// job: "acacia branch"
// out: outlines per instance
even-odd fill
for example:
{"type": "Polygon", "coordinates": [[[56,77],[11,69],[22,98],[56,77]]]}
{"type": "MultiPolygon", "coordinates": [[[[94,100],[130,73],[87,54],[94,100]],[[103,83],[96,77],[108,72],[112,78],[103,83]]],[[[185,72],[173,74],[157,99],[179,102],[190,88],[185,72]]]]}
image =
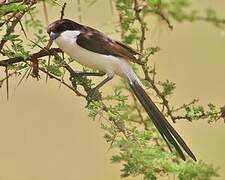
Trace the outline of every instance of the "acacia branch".
{"type": "Polygon", "coordinates": [[[30,8],[35,4],[36,4],[36,1],[29,1],[30,4],[29,5],[27,9],[21,12],[19,12],[12,16],[15,18],[12,22],[11,26],[7,28],[5,35],[3,37],[0,42],[0,52],[2,51],[3,47],[7,41],[6,37],[12,33],[13,33],[16,26],[20,21],[27,11],[29,11],[30,8]]]}
{"type": "Polygon", "coordinates": [[[4,66],[5,67],[9,65],[11,65],[17,63],[23,62],[32,61],[32,59],[39,59],[39,58],[51,55],[54,55],[56,53],[62,53],[62,50],[58,48],[52,48],[50,49],[44,48],[39,51],[30,55],[31,56],[25,59],[22,57],[15,57],[3,60],[0,61],[0,66],[4,66]]]}
{"type": "MultiPolygon", "coordinates": [[[[179,119],[185,119],[189,121],[193,120],[192,119],[192,117],[187,116],[189,115],[179,116],[175,116],[173,113],[185,108],[190,105],[196,102],[196,100],[193,100],[190,104],[184,105],[174,110],[170,105],[169,102],[166,97],[159,89],[155,83],[155,78],[153,73],[153,78],[150,77],[149,73],[149,69],[146,63],[143,63],[141,66],[142,70],[144,74],[144,79],[150,83],[152,88],[160,99],[162,100],[163,110],[166,109],[166,114],[168,114],[168,115],[174,123],[179,119]]],[[[138,0],[134,0],[134,8],[135,16],[137,20],[139,23],[141,31],[141,34],[139,42],[140,49],[139,50],[142,55],[144,51],[144,46],[146,33],[147,29],[146,25],[144,21],[144,16],[140,13],[142,13],[142,9],[139,6],[139,2],[138,0]]],[[[171,24],[170,23],[166,17],[161,13],[156,13],[159,15],[166,21],[170,28],[172,28],[171,24]]],[[[202,118],[206,118],[210,117],[210,114],[204,113],[202,115],[198,117],[198,119],[202,118]]],[[[215,115],[218,115],[218,119],[222,117],[223,112],[222,110],[219,112],[215,113],[215,115]]],[[[208,18],[209,19],[206,18],[199,17],[196,19],[201,20],[211,20],[208,18]]],[[[225,23],[225,21],[224,20],[220,20],[219,23],[225,23]]],[[[139,60],[141,61],[142,56],[139,56],[139,60]]]]}
{"type": "MultiPolygon", "coordinates": [[[[169,103],[167,99],[165,97],[160,91],[155,84],[155,83],[151,78],[149,75],[149,73],[147,65],[145,63],[141,65],[142,69],[144,73],[145,79],[146,80],[151,84],[153,89],[163,102],[163,106],[165,106],[167,110],[168,115],[169,115],[173,122],[175,122],[175,119],[172,113],[172,111],[169,105],[169,103]]],[[[141,35],[139,44],[140,46],[140,53],[143,54],[144,48],[146,29],[146,25],[143,19],[140,14],[141,12],[139,7],[138,0],[134,0],[134,6],[135,16],[138,21],[140,25],[141,31],[141,35]]],[[[141,60],[141,58],[143,57],[139,56],[139,60],[141,60]]]]}

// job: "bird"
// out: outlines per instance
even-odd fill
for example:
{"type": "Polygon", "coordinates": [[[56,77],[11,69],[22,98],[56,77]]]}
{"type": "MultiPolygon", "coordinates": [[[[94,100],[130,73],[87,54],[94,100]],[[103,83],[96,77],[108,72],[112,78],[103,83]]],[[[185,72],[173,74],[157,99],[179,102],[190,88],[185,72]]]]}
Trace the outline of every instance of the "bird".
{"type": "Polygon", "coordinates": [[[116,75],[117,75],[125,79],[138,100],[145,110],[155,126],[171,150],[171,144],[183,160],[187,160],[184,153],[185,151],[189,157],[195,161],[197,161],[197,159],[183,139],[167,120],[163,114],[145,91],[140,79],[132,68],[131,63],[142,64],[135,55],[141,55],[136,50],[121,42],[109,37],[96,29],[76,22],[69,19],[61,19],[55,21],[48,25],[47,32],[51,40],[58,45],[58,47],[70,57],[74,59],[83,66],[105,73],[107,77],[95,87],[93,92],[97,90],[109,81],[116,75]]]}

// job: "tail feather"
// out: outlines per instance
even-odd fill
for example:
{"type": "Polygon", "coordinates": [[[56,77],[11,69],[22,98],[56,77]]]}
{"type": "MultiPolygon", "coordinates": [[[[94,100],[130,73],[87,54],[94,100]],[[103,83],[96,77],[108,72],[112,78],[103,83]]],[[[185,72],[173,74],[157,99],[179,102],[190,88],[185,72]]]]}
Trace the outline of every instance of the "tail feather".
{"type": "Polygon", "coordinates": [[[140,84],[135,78],[135,80],[131,80],[129,79],[130,84],[129,82],[131,88],[138,99],[144,108],[156,127],[163,138],[166,142],[170,149],[171,149],[170,144],[172,144],[182,159],[185,160],[185,157],[183,152],[181,148],[182,147],[185,152],[196,162],[196,158],[190,149],[181,137],[169,123],[164,116],[153,102],[151,99],[144,90],[140,84]]]}

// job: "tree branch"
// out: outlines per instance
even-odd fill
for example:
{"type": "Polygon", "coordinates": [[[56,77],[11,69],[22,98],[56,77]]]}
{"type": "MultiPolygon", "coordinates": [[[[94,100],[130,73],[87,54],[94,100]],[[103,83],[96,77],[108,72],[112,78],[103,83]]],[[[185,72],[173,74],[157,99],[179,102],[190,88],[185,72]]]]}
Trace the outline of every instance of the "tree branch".
{"type": "Polygon", "coordinates": [[[39,51],[35,53],[31,54],[29,58],[25,59],[22,57],[16,57],[3,60],[0,61],[0,66],[2,66],[6,67],[6,66],[21,62],[33,61],[32,60],[32,59],[36,59],[47,56],[52,55],[54,55],[56,53],[62,53],[62,50],[58,48],[52,48],[50,49],[44,48],[39,51]]]}

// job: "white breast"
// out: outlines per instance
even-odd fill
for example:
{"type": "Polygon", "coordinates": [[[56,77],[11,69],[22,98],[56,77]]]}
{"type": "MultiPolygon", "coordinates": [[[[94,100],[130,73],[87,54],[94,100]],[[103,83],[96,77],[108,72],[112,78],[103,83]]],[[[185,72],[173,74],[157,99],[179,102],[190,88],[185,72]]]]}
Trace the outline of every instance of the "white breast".
{"type": "Polygon", "coordinates": [[[81,47],[76,43],[76,38],[79,34],[79,31],[64,31],[55,41],[59,47],[61,49],[67,54],[81,64],[92,69],[94,69],[102,71],[108,74],[108,75],[112,75],[117,74],[121,76],[123,75],[123,71],[124,66],[130,66],[128,62],[125,60],[121,58],[108,55],[99,54],[88,50],[81,47]]]}

